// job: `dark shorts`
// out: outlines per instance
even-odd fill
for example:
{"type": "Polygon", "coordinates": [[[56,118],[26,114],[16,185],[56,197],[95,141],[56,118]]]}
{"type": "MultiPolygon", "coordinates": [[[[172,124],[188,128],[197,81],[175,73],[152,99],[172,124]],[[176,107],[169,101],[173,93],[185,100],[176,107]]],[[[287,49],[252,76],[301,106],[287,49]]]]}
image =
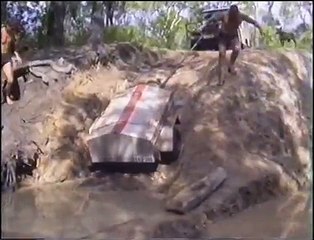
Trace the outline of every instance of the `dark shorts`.
{"type": "Polygon", "coordinates": [[[2,69],[4,65],[10,62],[12,62],[12,54],[8,54],[4,53],[2,54],[1,55],[1,67],[2,69]]]}
{"type": "Polygon", "coordinates": [[[218,36],[219,44],[220,44],[224,45],[227,49],[231,47],[231,45],[232,41],[237,40],[239,40],[238,35],[239,34],[230,34],[223,32],[219,32],[218,36]]]}

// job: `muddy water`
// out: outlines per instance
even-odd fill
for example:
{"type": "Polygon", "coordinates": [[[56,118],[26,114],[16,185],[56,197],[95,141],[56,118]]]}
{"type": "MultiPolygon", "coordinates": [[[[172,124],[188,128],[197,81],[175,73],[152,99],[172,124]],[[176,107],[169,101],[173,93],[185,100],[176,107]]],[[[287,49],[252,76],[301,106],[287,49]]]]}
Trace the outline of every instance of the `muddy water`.
{"type": "Polygon", "coordinates": [[[311,239],[312,226],[311,225],[312,214],[311,210],[312,206],[310,206],[312,201],[309,194],[304,192],[300,192],[289,196],[278,198],[252,207],[230,218],[211,224],[209,228],[210,236],[219,238],[224,237],[238,237],[260,239],[265,239],[277,237],[284,239],[288,238],[291,239],[311,239]]]}
{"type": "MultiPolygon", "coordinates": [[[[163,202],[160,197],[143,190],[126,191],[120,190],[113,191],[90,187],[51,186],[43,188],[18,190],[15,194],[2,193],[2,213],[1,217],[2,237],[48,237],[58,239],[64,238],[79,239],[94,239],[117,238],[127,239],[132,236],[138,239],[145,238],[156,223],[175,218],[170,213],[166,213],[163,209],[163,202]]],[[[203,237],[246,237],[255,238],[278,237],[295,237],[299,239],[310,239],[310,229],[309,194],[300,193],[292,196],[276,199],[250,208],[232,217],[213,223],[208,224],[203,237]]]]}
{"type": "Polygon", "coordinates": [[[149,224],[166,217],[166,213],[162,209],[161,201],[144,190],[136,191],[104,191],[97,188],[75,187],[72,188],[68,187],[47,187],[39,189],[22,190],[14,194],[2,193],[2,235],[11,237],[15,236],[32,237],[76,238],[80,238],[96,234],[118,224],[136,220],[136,225],[142,225],[141,221],[148,218],[145,224],[149,224]]]}

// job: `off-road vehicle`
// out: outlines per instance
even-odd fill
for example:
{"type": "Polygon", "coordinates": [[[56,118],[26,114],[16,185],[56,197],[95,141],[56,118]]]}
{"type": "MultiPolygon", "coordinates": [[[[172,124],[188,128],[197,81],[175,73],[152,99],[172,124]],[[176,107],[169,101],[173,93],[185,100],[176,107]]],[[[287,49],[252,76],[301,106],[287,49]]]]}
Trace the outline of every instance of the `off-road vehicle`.
{"type": "Polygon", "coordinates": [[[92,171],[100,170],[129,173],[152,172],[156,171],[159,164],[169,164],[178,159],[180,153],[182,148],[179,126],[180,122],[177,110],[179,105],[174,101],[174,92],[154,86],[144,84],[140,84],[135,87],[131,88],[112,99],[106,109],[99,118],[95,120],[90,129],[89,134],[86,140],[91,157],[92,163],[90,167],[92,171]]]}

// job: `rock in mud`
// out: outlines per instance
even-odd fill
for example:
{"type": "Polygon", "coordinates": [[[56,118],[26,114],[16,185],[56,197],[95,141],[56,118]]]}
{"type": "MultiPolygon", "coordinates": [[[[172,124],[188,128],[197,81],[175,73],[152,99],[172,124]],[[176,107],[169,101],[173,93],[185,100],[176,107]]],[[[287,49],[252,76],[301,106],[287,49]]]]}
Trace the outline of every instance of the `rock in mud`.
{"type": "Polygon", "coordinates": [[[117,239],[136,239],[141,240],[148,239],[148,232],[146,228],[145,230],[145,220],[141,219],[133,219],[123,223],[114,225],[108,228],[103,231],[99,231],[98,233],[87,236],[81,239],[104,239],[108,238],[117,239]]]}
{"type": "Polygon", "coordinates": [[[167,191],[171,186],[172,183],[178,178],[180,174],[180,170],[182,169],[182,164],[179,160],[169,165],[159,165],[157,171],[153,174],[152,178],[154,189],[158,192],[163,193],[167,191]]]}
{"type": "Polygon", "coordinates": [[[163,238],[167,239],[178,238],[182,239],[199,238],[202,236],[203,232],[203,226],[193,219],[176,219],[174,220],[162,221],[155,227],[152,233],[152,238],[163,238]]]}
{"type": "Polygon", "coordinates": [[[203,201],[223,183],[227,177],[227,173],[223,168],[219,167],[214,171],[210,175],[205,177],[189,186],[188,186],[183,189],[176,195],[171,199],[167,201],[166,206],[166,210],[182,214],[186,213],[191,210],[197,207],[203,201]]]}

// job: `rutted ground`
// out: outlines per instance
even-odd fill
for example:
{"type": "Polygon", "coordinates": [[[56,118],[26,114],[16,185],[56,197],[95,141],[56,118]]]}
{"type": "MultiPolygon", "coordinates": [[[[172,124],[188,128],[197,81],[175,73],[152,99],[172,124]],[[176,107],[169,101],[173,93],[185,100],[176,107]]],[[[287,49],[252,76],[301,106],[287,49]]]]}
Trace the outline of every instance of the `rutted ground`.
{"type": "MultiPolygon", "coordinates": [[[[24,137],[19,144],[20,148],[34,148],[28,142],[35,140],[44,152],[36,172],[37,182],[59,182],[78,176],[88,175],[87,166],[89,159],[82,138],[93,121],[105,108],[113,94],[123,90],[138,82],[153,80],[167,81],[166,87],[176,90],[176,95],[184,104],[181,114],[184,149],[179,161],[171,167],[161,167],[159,172],[151,176],[122,177],[106,176],[100,182],[102,198],[108,205],[124,193],[106,197],[106,191],[117,190],[124,192],[135,190],[143,197],[148,194],[153,200],[147,202],[154,202],[156,218],[147,224],[157,225],[156,230],[144,233],[149,227],[139,230],[143,236],[172,237],[182,233],[181,237],[211,236],[203,227],[211,221],[220,219],[245,209],[252,205],[264,202],[284,193],[293,193],[308,185],[310,168],[309,131],[312,91],[311,57],[302,52],[271,52],[252,50],[245,50],[237,63],[238,76],[228,78],[224,87],[217,87],[216,67],[217,53],[179,52],[168,51],[157,52],[134,48],[124,44],[113,48],[120,57],[108,68],[80,72],[63,84],[55,84],[45,89],[37,82],[26,84],[25,91],[37,89],[39,101],[33,100],[25,107],[25,101],[33,97],[32,93],[22,95],[23,100],[12,107],[5,106],[1,113],[7,112],[8,117],[4,119],[4,132],[9,122],[15,132],[24,137]],[[166,200],[183,187],[205,176],[219,165],[226,169],[228,178],[221,188],[206,200],[201,206],[191,213],[191,218],[182,218],[175,217],[172,223],[164,223],[164,219],[169,219],[169,214],[163,213],[160,201],[166,200]],[[41,113],[35,122],[28,124],[29,130],[20,121],[39,112],[41,113]],[[153,193],[156,186],[160,194],[153,193]]],[[[128,217],[119,219],[117,223],[132,220],[127,227],[123,226],[118,229],[131,229],[135,226],[143,226],[143,218],[152,214],[146,211],[151,207],[143,207],[144,216],[125,213],[128,217]]],[[[4,229],[9,232],[15,220],[8,220],[4,215],[3,222],[8,224],[4,229]]],[[[108,228],[100,230],[89,230],[95,233],[101,231],[104,236],[111,236],[108,228]]],[[[90,187],[94,186],[96,179],[81,180],[90,187]]],[[[84,219],[93,214],[89,208],[80,216],[84,219]]],[[[5,148],[12,147],[12,140],[3,142],[5,148]]],[[[96,204],[95,211],[109,212],[96,204]]],[[[17,136],[6,131],[6,139],[17,136]]],[[[94,224],[105,228],[105,224],[95,220],[94,224]]],[[[34,233],[40,229],[38,224],[34,223],[34,233]]],[[[75,200],[64,200],[69,204],[75,200]]],[[[110,231],[113,235],[117,230],[110,231]]]]}

